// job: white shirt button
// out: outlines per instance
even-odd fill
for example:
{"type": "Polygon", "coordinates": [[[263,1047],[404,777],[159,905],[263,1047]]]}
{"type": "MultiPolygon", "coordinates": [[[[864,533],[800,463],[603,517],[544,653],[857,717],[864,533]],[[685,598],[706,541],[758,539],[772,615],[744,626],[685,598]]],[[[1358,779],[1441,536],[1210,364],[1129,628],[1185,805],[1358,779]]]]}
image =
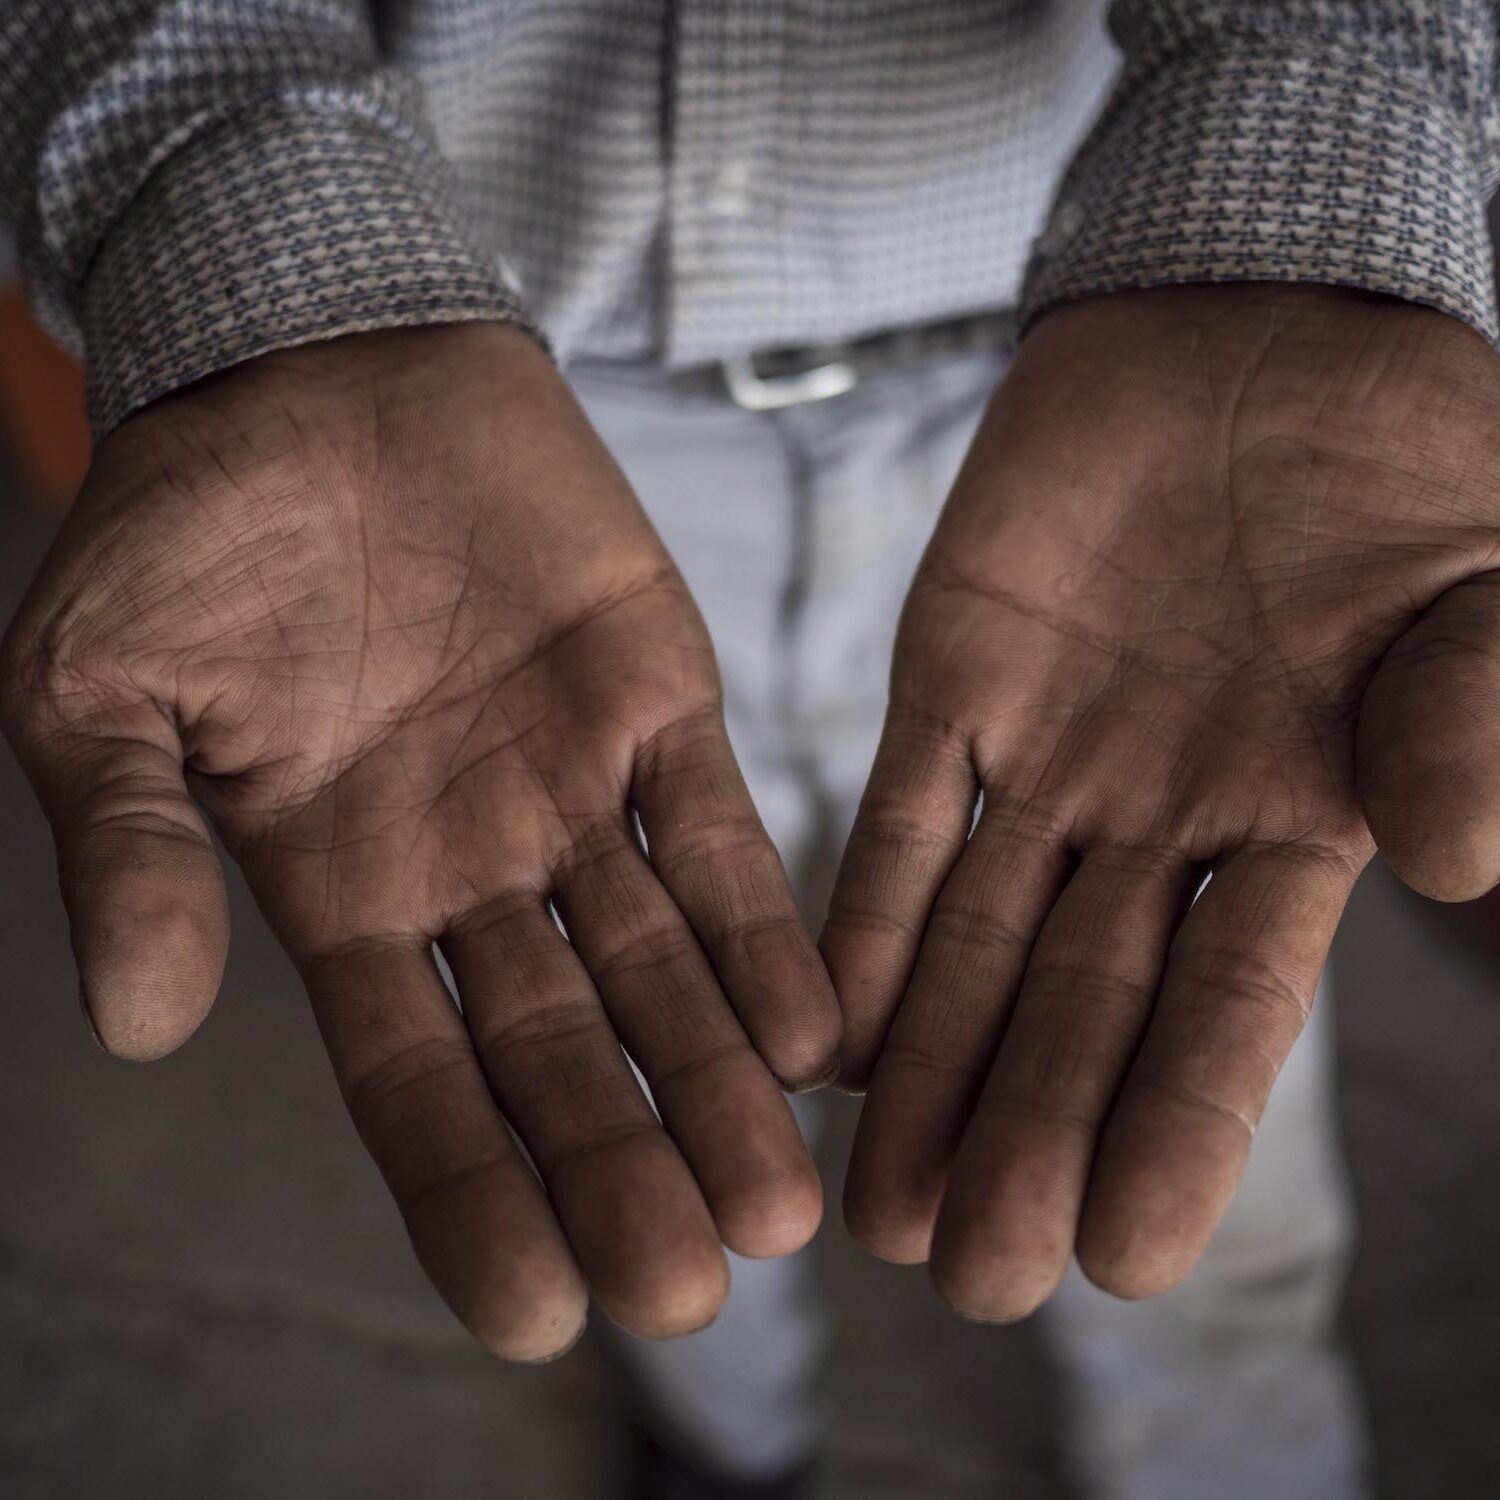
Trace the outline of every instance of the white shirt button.
{"type": "Polygon", "coordinates": [[[743,218],[751,209],[753,180],[749,166],[742,161],[726,163],[709,179],[705,194],[705,206],[710,214],[723,218],[743,218]]]}
{"type": "Polygon", "coordinates": [[[1086,221],[1084,211],[1079,204],[1071,200],[1062,200],[1055,207],[1050,221],[1045,230],[1037,239],[1035,249],[1042,256],[1053,255],[1062,250],[1077,234],[1086,221]]]}

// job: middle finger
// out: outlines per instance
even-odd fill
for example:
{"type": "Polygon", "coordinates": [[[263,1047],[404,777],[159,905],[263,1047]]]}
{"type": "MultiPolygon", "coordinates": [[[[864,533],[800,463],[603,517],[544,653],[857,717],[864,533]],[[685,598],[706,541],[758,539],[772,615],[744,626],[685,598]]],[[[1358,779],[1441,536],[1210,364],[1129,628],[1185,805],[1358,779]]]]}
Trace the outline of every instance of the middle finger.
{"type": "Polygon", "coordinates": [[[727,1292],[728,1274],[718,1235],[692,1175],[644,1097],[584,970],[538,894],[527,892],[496,900],[452,927],[441,943],[456,980],[470,1034],[494,1093],[534,1159],[577,1258],[605,1310],[632,1332],[659,1337],[691,1331],[711,1320],[727,1292]]]}

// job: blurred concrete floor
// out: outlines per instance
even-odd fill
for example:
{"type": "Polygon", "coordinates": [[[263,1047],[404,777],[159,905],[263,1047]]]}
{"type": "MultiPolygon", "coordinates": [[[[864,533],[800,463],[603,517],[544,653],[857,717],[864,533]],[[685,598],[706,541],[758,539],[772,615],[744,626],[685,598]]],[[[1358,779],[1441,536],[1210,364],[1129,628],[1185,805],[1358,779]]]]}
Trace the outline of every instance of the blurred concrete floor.
{"type": "MultiPolygon", "coordinates": [[[[48,834],[9,755],[0,753],[0,1495],[10,1500],[500,1500],[605,1500],[616,1492],[624,1448],[620,1377],[597,1330],[570,1358],[542,1370],[504,1369],[472,1348],[421,1280],[387,1201],[344,1116],[297,985],[241,887],[232,884],[236,939],[221,1000],[199,1036],[178,1056],[144,1070],[96,1052],[78,1016],[48,834]]],[[[1371,1410],[1384,1496],[1402,1500],[1492,1495],[1500,1458],[1500,974],[1452,914],[1425,907],[1375,871],[1359,890],[1338,944],[1343,1109],[1365,1229],[1346,1318],[1371,1410]]],[[[833,1213],[821,1242],[840,1331],[827,1382],[832,1421],[829,1500],[941,1500],[1000,1495],[1044,1500],[1067,1492],[1050,1429],[1053,1394],[1034,1331],[965,1327],[939,1308],[920,1274],[878,1266],[850,1246],[833,1213]]],[[[8,617],[51,529],[0,477],[0,612],[8,617]]],[[[827,1155],[838,1161],[851,1119],[843,1102],[827,1155]]]]}

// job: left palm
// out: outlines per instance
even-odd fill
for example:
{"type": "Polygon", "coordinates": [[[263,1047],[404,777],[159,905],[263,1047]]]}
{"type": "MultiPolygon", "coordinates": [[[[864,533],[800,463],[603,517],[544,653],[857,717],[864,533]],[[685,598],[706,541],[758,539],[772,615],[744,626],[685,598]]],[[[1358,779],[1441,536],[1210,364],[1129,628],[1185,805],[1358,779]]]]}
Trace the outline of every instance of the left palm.
{"type": "Polygon", "coordinates": [[[938,1286],[959,1309],[984,1317],[1020,1317],[1051,1293],[1075,1248],[1092,1279],[1126,1296],[1175,1285],[1202,1251],[1237,1182],[1274,1076],[1304,1022],[1341,908],[1377,842],[1418,889],[1453,898],[1486,890],[1500,867],[1500,757],[1491,728],[1500,705],[1500,499],[1500,363],[1473,333],[1438,313],[1325,289],[1234,286],[1116,294],[1048,315],[1032,334],[992,405],[914,583],[899,633],[886,731],[838,884],[823,945],[846,1014],[845,1083],[869,1087],[845,1200],[851,1230],[878,1255],[932,1262],[938,1286]]]}

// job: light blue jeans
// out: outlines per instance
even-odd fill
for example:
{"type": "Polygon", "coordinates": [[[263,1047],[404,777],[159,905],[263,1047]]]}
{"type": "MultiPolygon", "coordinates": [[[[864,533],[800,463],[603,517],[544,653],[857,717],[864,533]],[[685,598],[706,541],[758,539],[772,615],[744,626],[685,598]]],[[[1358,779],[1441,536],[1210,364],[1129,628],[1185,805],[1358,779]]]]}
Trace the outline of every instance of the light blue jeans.
{"type": "MultiPolygon", "coordinates": [[[[586,366],[568,372],[585,407],[630,479],[695,594],[719,653],[730,734],[754,797],[817,930],[830,869],[851,823],[881,728],[894,628],[909,580],[1004,360],[999,354],[928,353],[866,378],[848,395],[775,413],[745,412],[712,389],[639,366],[586,366]]],[[[1352,1235],[1348,1194],[1333,1121],[1326,1003],[1280,1077],[1240,1191],[1204,1263],[1179,1291],[1147,1303],[1119,1303],[1073,1274],[1040,1316],[1064,1376],[1070,1456],[1090,1494],[1112,1500],[1342,1500],[1365,1493],[1362,1422],[1331,1331],[1352,1235]]],[[[803,1255],[776,1262],[735,1261],[732,1298],[710,1330],[667,1344],[627,1341],[636,1379],[662,1424],[711,1463],[746,1476],[774,1471],[805,1455],[817,1440],[810,1388],[825,1336],[809,1262],[803,1255]]]]}

